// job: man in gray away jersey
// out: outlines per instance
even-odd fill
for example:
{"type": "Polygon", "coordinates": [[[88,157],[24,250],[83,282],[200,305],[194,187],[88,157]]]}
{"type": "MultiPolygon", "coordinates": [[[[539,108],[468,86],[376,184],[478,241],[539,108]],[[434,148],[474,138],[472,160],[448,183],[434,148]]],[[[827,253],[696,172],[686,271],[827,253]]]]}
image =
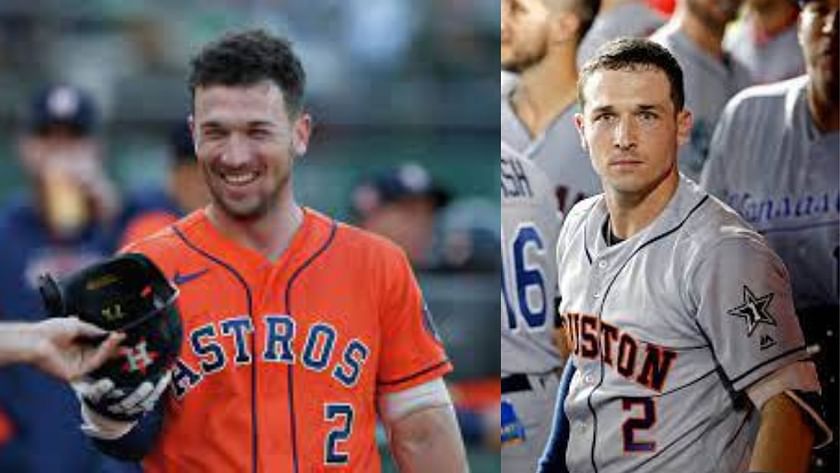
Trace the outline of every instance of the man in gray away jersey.
{"type": "Polygon", "coordinates": [[[825,425],[810,403],[818,404],[819,385],[795,316],[787,274],[782,263],[759,235],[732,211],[678,173],[677,149],[689,139],[692,115],[684,106],[681,68],[669,51],[647,39],[623,39],[608,43],[582,71],[580,85],[581,114],[575,120],[606,192],[577,204],[566,217],[557,245],[560,312],[565,319],[572,349],[569,360],[577,368],[564,404],[570,427],[566,455],[568,470],[578,473],[659,472],[725,473],[755,471],[805,472],[812,443],[823,441],[825,425]]]}
{"type": "Polygon", "coordinates": [[[534,471],[550,430],[551,420],[547,414],[553,410],[560,375],[565,359],[554,342],[556,267],[554,263],[554,249],[561,222],[547,178],[530,160],[521,157],[502,143],[501,164],[501,208],[503,269],[501,303],[502,471],[521,472],[534,471]]]}
{"type": "Polygon", "coordinates": [[[668,48],[679,62],[684,72],[686,104],[695,119],[688,143],[679,150],[680,170],[689,178],[697,180],[707,157],[710,140],[720,113],[728,100],[740,90],[752,85],[750,74],[744,66],[729,56],[722,48],[725,26],[735,18],[742,0],[678,0],[674,14],[668,23],[652,35],[651,39],[668,48]]]}
{"type": "MultiPolygon", "coordinates": [[[[798,37],[806,60],[807,75],[787,81],[748,89],[734,97],[725,108],[713,138],[709,161],[701,179],[702,185],[730,205],[766,238],[771,247],[781,256],[790,272],[796,309],[807,340],[812,347],[821,376],[829,423],[836,430],[838,426],[838,345],[840,265],[840,165],[840,62],[838,55],[838,0],[804,1],[799,23],[798,37]]],[[[836,440],[829,449],[818,452],[821,471],[838,472],[836,440]]]]}
{"type": "Polygon", "coordinates": [[[582,198],[600,192],[600,184],[585,152],[579,147],[574,126],[576,75],[575,56],[579,42],[590,26],[598,9],[599,0],[502,0],[501,37],[501,68],[519,75],[515,85],[501,97],[501,139],[523,156],[533,160],[547,175],[553,186],[559,209],[565,211],[582,198]]]}
{"type": "Polygon", "coordinates": [[[731,53],[732,57],[743,64],[750,72],[753,84],[763,84],[792,78],[805,73],[804,61],[797,40],[797,27],[798,9],[795,2],[788,0],[747,0],[744,18],[728,29],[724,41],[724,48],[731,53]]]}
{"type": "Polygon", "coordinates": [[[579,70],[595,53],[597,48],[611,40],[621,37],[647,37],[661,27],[666,22],[666,17],[653,8],[645,0],[602,0],[600,8],[591,28],[582,41],[577,54],[577,63],[579,70]]]}

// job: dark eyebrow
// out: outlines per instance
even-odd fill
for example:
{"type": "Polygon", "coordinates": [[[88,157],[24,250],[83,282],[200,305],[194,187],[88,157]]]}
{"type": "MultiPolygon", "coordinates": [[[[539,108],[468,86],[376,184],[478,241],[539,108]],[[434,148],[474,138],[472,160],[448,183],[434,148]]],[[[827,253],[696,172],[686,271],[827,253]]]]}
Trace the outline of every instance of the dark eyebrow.
{"type": "Polygon", "coordinates": [[[246,124],[250,128],[270,128],[274,127],[274,123],[270,121],[262,120],[254,120],[256,121],[251,121],[246,124]]]}
{"type": "Polygon", "coordinates": [[[639,111],[663,111],[663,107],[659,105],[655,105],[643,104],[637,107],[638,112],[639,111]]]}
{"type": "MultiPolygon", "coordinates": [[[[276,125],[272,122],[267,120],[255,120],[247,122],[246,127],[249,128],[272,128],[276,125]]],[[[199,126],[202,129],[207,129],[226,128],[223,122],[212,120],[201,123],[199,126]]]]}
{"type": "Polygon", "coordinates": [[[203,122],[198,125],[199,129],[220,129],[224,128],[223,124],[221,122],[215,121],[206,121],[208,122],[203,122]]]}
{"type": "Polygon", "coordinates": [[[612,113],[613,111],[614,113],[614,107],[610,105],[604,105],[606,106],[602,106],[594,108],[591,112],[591,113],[596,114],[608,112],[612,113]]]}

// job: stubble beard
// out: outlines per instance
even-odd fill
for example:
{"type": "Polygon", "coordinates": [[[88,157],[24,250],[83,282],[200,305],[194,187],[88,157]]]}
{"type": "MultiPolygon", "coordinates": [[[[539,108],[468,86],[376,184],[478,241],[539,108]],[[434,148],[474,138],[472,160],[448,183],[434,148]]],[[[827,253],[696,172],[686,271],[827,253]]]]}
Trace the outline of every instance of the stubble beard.
{"type": "Polygon", "coordinates": [[[226,216],[232,220],[243,222],[255,221],[267,215],[279,205],[280,196],[284,189],[289,185],[291,175],[287,174],[279,179],[275,185],[267,195],[257,195],[257,203],[247,208],[239,208],[235,205],[230,205],[224,197],[222,191],[212,186],[208,186],[211,196],[212,203],[226,216]]]}
{"type": "Polygon", "coordinates": [[[509,60],[501,64],[502,70],[516,74],[521,74],[541,63],[545,58],[547,54],[547,46],[545,42],[542,42],[536,49],[526,51],[524,54],[516,55],[509,60]]]}

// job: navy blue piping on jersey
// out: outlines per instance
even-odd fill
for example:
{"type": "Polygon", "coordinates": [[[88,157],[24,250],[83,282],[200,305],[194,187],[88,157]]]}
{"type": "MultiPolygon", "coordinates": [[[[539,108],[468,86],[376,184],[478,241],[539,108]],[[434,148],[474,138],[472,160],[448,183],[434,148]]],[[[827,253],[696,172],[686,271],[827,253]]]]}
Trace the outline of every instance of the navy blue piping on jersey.
{"type": "Polygon", "coordinates": [[[252,290],[242,275],[237,272],[231,265],[215,256],[203,250],[192,242],[174,225],[172,225],[173,232],[189,247],[201,255],[222,267],[233,275],[240,283],[243,287],[246,294],[248,315],[254,329],[254,332],[251,338],[251,350],[254,361],[251,365],[251,419],[252,429],[251,436],[252,464],[252,472],[257,473],[258,469],[258,454],[259,450],[258,433],[257,399],[256,390],[257,385],[256,338],[256,324],[254,320],[252,290]]]}
{"type": "Polygon", "coordinates": [[[726,443],[724,449],[725,450],[729,449],[730,447],[735,441],[739,436],[744,427],[746,426],[750,418],[750,413],[754,410],[751,406],[750,411],[744,415],[741,423],[733,436],[726,443]]]}
{"type": "MultiPolygon", "coordinates": [[[[688,212],[682,221],[671,229],[647,241],[637,248],[622,264],[619,268],[603,293],[598,314],[599,326],[602,320],[602,315],[606,300],[611,289],[621,273],[626,266],[640,251],[653,243],[658,241],[674,233],[681,228],[692,215],[709,199],[708,193],[688,212]]],[[[590,453],[590,460],[595,473],[599,471],[595,462],[595,450],[597,442],[597,429],[598,425],[597,414],[592,403],[592,394],[603,385],[605,372],[605,367],[604,354],[601,345],[601,337],[599,336],[596,343],[598,350],[600,360],[599,364],[600,370],[600,375],[598,383],[592,389],[587,396],[587,404],[593,417],[593,432],[590,453]]]]}
{"type": "Polygon", "coordinates": [[[713,368],[696,379],[689,382],[683,385],[668,391],[663,392],[650,397],[655,397],[660,398],[670,394],[674,393],[691,386],[697,383],[702,381],[709,376],[716,373],[718,371],[717,368],[713,368]]]}
{"type": "Polygon", "coordinates": [[[378,382],[379,385],[393,385],[402,383],[410,380],[416,378],[447,364],[450,360],[446,359],[440,362],[426,368],[420,370],[414,373],[394,380],[382,381],[378,382]]]}
{"type": "MultiPolygon", "coordinates": [[[[292,285],[300,274],[316,259],[327,250],[333,241],[338,227],[336,221],[332,220],[329,235],[321,247],[299,266],[288,280],[285,291],[285,303],[286,313],[291,317],[293,317],[291,302],[291,293],[292,285]]],[[[299,463],[297,449],[297,442],[296,419],[294,405],[294,382],[293,369],[294,365],[290,365],[287,369],[288,404],[291,433],[293,465],[295,473],[299,472],[299,463]]]]}
{"type": "Polygon", "coordinates": [[[586,231],[586,221],[584,218],[582,223],[583,227],[583,247],[589,264],[591,267],[593,261],[590,253],[588,249],[586,231]]]}
{"type": "Polygon", "coordinates": [[[796,353],[796,352],[805,351],[807,350],[807,346],[804,344],[800,346],[792,349],[791,349],[780,354],[774,357],[756,365],[740,375],[732,378],[730,381],[733,385],[734,384],[766,365],[774,362],[780,359],[796,353]]]}

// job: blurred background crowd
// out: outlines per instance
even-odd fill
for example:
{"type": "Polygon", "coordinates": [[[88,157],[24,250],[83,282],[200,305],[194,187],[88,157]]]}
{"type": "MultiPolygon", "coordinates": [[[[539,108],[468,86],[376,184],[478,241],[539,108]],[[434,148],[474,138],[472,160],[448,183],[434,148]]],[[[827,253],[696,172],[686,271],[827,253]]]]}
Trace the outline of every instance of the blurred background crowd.
{"type": "MultiPolygon", "coordinates": [[[[7,237],[0,247],[0,319],[36,320],[44,316],[36,287],[39,274],[63,275],[97,259],[203,205],[207,198],[194,158],[186,122],[190,101],[186,84],[187,64],[199,47],[226,31],[257,27],[289,37],[303,61],[308,78],[306,104],[316,125],[308,154],[296,164],[294,179],[299,202],[396,240],[409,255],[456,370],[449,379],[474,471],[498,471],[498,342],[495,321],[499,234],[496,166],[491,160],[499,127],[496,117],[498,5],[485,1],[306,0],[114,1],[11,0],[0,2],[0,231],[7,237]]],[[[96,455],[79,432],[78,404],[68,387],[24,366],[0,370],[0,472],[54,472],[137,471],[136,465],[120,464],[96,455]]]]}

